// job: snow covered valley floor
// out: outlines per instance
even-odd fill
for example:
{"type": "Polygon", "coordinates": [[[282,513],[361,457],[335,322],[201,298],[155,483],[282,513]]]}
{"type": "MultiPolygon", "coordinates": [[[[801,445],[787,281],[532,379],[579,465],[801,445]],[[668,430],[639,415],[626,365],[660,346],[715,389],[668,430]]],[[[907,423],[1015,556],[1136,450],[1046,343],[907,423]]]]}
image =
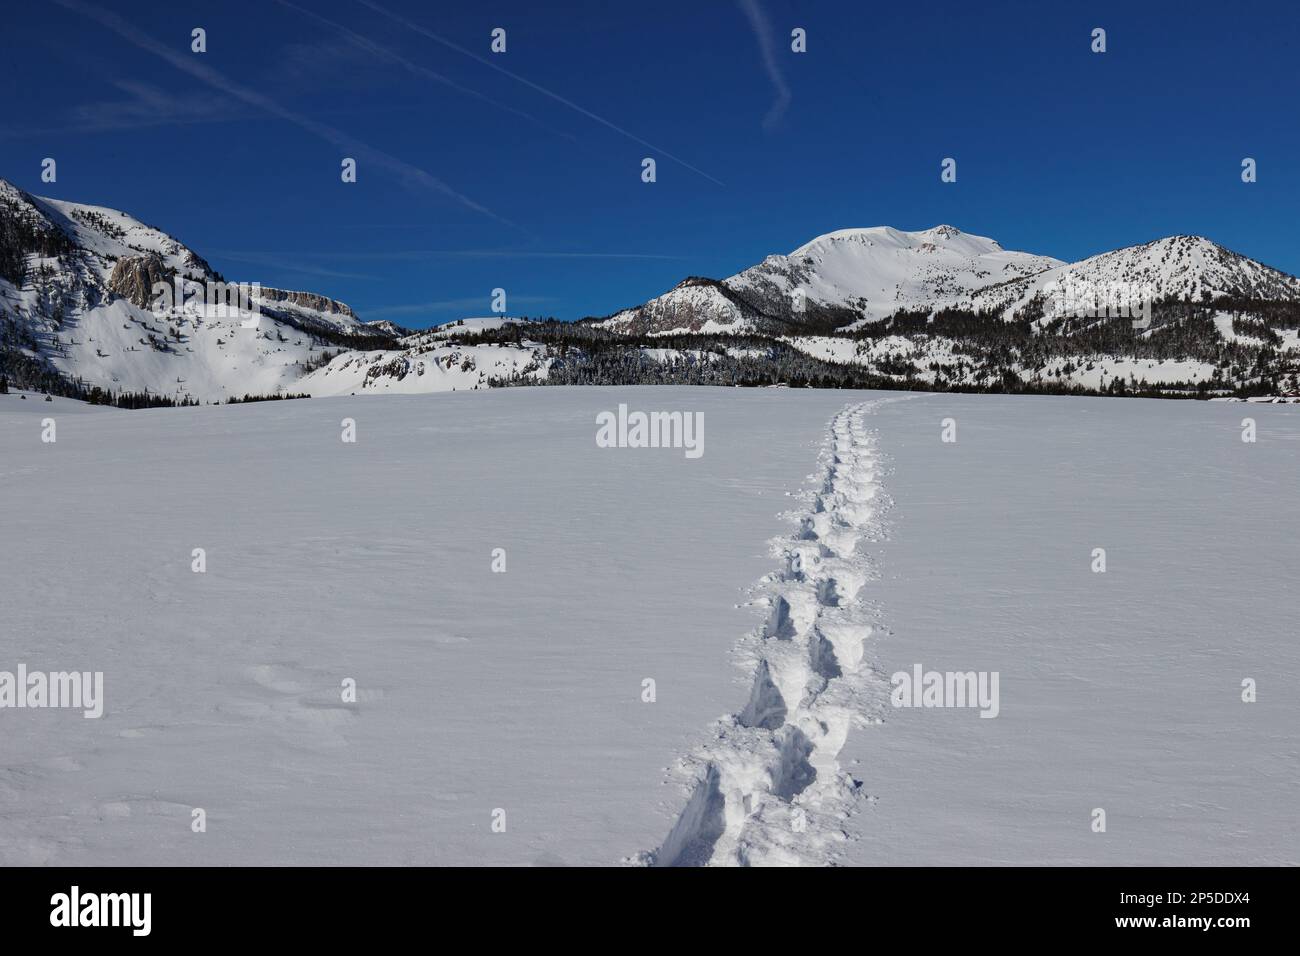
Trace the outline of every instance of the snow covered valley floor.
{"type": "Polygon", "coordinates": [[[363,397],[128,412],[0,395],[0,672],[103,671],[102,717],[73,708],[0,707],[0,864],[561,864],[1300,863],[1300,662],[1294,570],[1300,543],[1300,420],[1294,407],[1094,399],[649,387],[515,389],[419,396],[363,397]],[[619,408],[702,414],[704,449],[598,447],[597,416],[619,408]],[[894,707],[893,674],[921,672],[997,674],[996,707],[894,707]],[[1242,418],[1255,419],[1257,441],[1242,442],[1242,418]]]}

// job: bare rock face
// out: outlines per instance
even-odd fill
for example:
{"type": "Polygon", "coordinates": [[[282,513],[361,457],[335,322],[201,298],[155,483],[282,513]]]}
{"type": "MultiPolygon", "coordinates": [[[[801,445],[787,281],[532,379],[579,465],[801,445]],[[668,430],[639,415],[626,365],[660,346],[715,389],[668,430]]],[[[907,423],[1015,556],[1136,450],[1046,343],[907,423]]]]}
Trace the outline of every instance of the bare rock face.
{"type": "Polygon", "coordinates": [[[170,285],[173,281],[173,270],[168,269],[157,255],[146,254],[121,258],[116,262],[109,278],[110,291],[125,298],[140,308],[149,309],[154,301],[153,287],[157,282],[170,285]]]}
{"type": "Polygon", "coordinates": [[[195,278],[200,276],[205,278],[210,277],[221,278],[205,259],[190,250],[186,250],[185,261],[188,276],[195,278]]]}
{"type": "Polygon", "coordinates": [[[307,292],[291,291],[262,287],[260,291],[260,300],[263,304],[272,305],[278,304],[293,306],[325,314],[346,316],[355,319],[356,317],[350,307],[327,297],[307,292]]]}

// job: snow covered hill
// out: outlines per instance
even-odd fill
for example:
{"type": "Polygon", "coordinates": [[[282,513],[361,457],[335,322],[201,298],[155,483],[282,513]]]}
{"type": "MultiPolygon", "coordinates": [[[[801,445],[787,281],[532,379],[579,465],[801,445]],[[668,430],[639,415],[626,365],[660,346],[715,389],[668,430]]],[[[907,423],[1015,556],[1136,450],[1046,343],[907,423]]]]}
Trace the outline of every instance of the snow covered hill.
{"type": "Polygon", "coordinates": [[[967,234],[950,226],[942,225],[923,231],[905,232],[888,227],[845,229],[817,237],[787,255],[771,255],[761,263],[721,281],[693,278],[642,306],[619,312],[596,324],[612,330],[639,333],[742,331],[791,331],[804,322],[810,310],[827,309],[843,317],[843,324],[887,317],[901,309],[935,309],[968,301],[976,289],[1033,275],[1064,264],[1050,257],[1006,251],[994,240],[967,234]]]}
{"type": "Polygon", "coordinates": [[[450,323],[425,332],[406,335],[385,349],[368,351],[343,351],[323,366],[310,372],[295,384],[295,390],[315,396],[367,393],[413,394],[440,391],[474,390],[489,387],[493,379],[510,379],[533,382],[543,381],[551,361],[543,344],[525,341],[519,346],[508,344],[463,344],[455,341],[458,330],[462,335],[500,328],[513,320],[468,320],[464,324],[450,323]]]}
{"type": "Polygon", "coordinates": [[[147,392],[180,401],[205,401],[288,390],[322,357],[323,349],[391,340],[399,329],[363,323],[346,305],[314,293],[228,283],[201,256],[175,238],[120,211],[103,207],[35,197],[0,179],[0,347],[8,362],[114,392],[147,392]]]}

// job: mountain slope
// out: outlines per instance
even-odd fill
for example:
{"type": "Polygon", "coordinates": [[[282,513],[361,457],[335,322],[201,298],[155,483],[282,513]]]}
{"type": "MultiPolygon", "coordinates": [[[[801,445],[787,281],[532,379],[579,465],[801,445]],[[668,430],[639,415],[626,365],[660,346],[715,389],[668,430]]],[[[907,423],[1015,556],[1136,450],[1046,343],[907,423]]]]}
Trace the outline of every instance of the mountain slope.
{"type": "Polygon", "coordinates": [[[787,255],[771,255],[760,263],[724,280],[688,279],[674,289],[641,306],[616,313],[596,325],[612,330],[637,334],[696,332],[796,331],[800,326],[829,318],[832,327],[885,318],[901,309],[935,309],[968,301],[976,289],[1033,275],[1065,264],[1050,257],[1003,250],[997,242],[943,225],[922,231],[906,232],[887,227],[840,230],[815,238],[787,255]]]}
{"type": "Polygon", "coordinates": [[[1071,264],[1062,264],[1031,276],[1019,278],[977,290],[971,299],[975,309],[1000,311],[1004,318],[1012,318],[1038,300],[1050,316],[1053,305],[1063,305],[1062,289],[1079,288],[1094,290],[1100,296],[1117,287],[1149,301],[1176,300],[1205,303],[1226,295],[1241,300],[1300,301],[1300,279],[1238,254],[1202,237],[1182,235],[1162,239],[1097,255],[1071,264]]]}
{"type": "Polygon", "coordinates": [[[294,390],[317,396],[365,393],[412,394],[439,391],[475,390],[490,387],[493,380],[505,379],[520,382],[543,382],[551,362],[543,345],[525,340],[518,345],[503,343],[468,344],[457,341],[458,333],[473,335],[486,329],[499,329],[513,320],[469,320],[463,326],[451,323],[422,332],[408,334],[383,350],[343,352],[296,383],[294,390]]]}
{"type": "Polygon", "coordinates": [[[940,308],[966,301],[974,291],[994,283],[1030,276],[1065,263],[1050,257],[1003,250],[995,240],[964,233],[950,226],[942,225],[924,231],[904,232],[888,227],[843,230],[818,237],[786,256],[774,256],[724,281],[747,299],[774,307],[793,298],[799,288],[809,302],[852,309],[865,320],[883,318],[901,309],[940,308]]]}
{"type": "Polygon", "coordinates": [[[779,312],[765,313],[739,295],[724,282],[698,277],[689,277],[668,292],[640,306],[620,312],[595,325],[614,331],[632,334],[751,332],[775,332],[788,323],[779,312]]]}
{"type": "Polygon", "coordinates": [[[207,401],[290,389],[328,346],[372,345],[393,340],[396,330],[364,323],[345,305],[318,294],[248,286],[244,311],[221,308],[232,292],[202,257],[175,238],[120,211],[104,207],[36,197],[0,179],[0,354],[13,377],[62,378],[113,392],[145,392],[175,400],[207,401]],[[171,291],[171,303],[156,295],[163,285],[171,291]]]}

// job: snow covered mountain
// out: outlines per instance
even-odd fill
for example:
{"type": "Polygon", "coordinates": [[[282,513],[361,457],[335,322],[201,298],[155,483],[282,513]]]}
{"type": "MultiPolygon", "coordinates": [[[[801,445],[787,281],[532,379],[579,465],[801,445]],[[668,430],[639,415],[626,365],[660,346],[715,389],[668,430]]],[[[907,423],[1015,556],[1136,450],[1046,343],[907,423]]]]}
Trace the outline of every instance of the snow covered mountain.
{"type": "Polygon", "coordinates": [[[691,384],[808,384],[1001,390],[1068,389],[1115,394],[1118,387],[1202,396],[1292,394],[1300,389],[1300,280],[1196,236],[1176,236],[1067,264],[1051,257],[1004,250],[997,242],[944,225],[912,233],[881,227],[834,231],[721,280],[694,276],[645,304],[582,323],[535,323],[503,317],[467,318],[415,333],[387,321],[365,322],[343,303],[317,293],[227,283],[200,254],[164,232],[115,209],[33,196],[0,179],[0,375],[19,387],[126,404],[218,402],[246,396],[399,393],[482,389],[496,384],[681,382],[691,384]],[[1121,285],[1155,307],[1151,326],[1048,321],[1062,314],[1061,289],[1109,290],[1121,285]],[[652,341],[684,332],[717,337],[702,347],[652,341]]]}
{"type": "Polygon", "coordinates": [[[967,302],[978,289],[1035,275],[1066,264],[1050,257],[1003,250],[995,240],[964,233],[950,226],[942,225],[924,231],[905,232],[888,227],[845,229],[817,237],[787,255],[770,255],[762,262],[724,280],[691,278],[646,304],[614,314],[597,325],[616,331],[644,334],[680,332],[759,332],[794,331],[812,317],[827,316],[835,327],[884,318],[902,309],[932,309],[967,302]]]}
{"type": "Polygon", "coordinates": [[[976,290],[970,300],[976,310],[997,310],[1010,319],[1036,302],[1045,304],[1050,314],[1052,301],[1062,298],[1057,290],[1073,287],[1103,291],[1123,287],[1155,301],[1175,300],[1206,303],[1223,296],[1244,299],[1275,301],[1300,301],[1300,279],[1231,251],[1203,237],[1181,235],[1108,252],[1070,264],[1061,264],[1034,275],[1017,278],[976,290]]]}
{"type": "Polygon", "coordinates": [[[324,348],[372,345],[394,339],[402,330],[382,324],[364,324],[347,305],[314,293],[244,285],[245,301],[201,256],[168,234],[115,209],[36,197],[0,179],[0,351],[11,374],[37,380],[62,378],[112,392],[148,393],[178,401],[208,401],[288,390],[321,359],[324,348]]]}
{"type": "Polygon", "coordinates": [[[841,230],[818,237],[786,255],[769,256],[760,263],[722,281],[693,277],[645,304],[616,313],[592,324],[613,331],[638,335],[738,332],[781,334],[858,328],[902,311],[933,312],[948,308],[996,312],[1010,320],[1035,303],[1041,306],[1064,284],[1106,290],[1121,284],[1157,301],[1173,299],[1206,303],[1220,296],[1269,301],[1300,301],[1300,280],[1199,237],[1177,236],[1105,253],[1071,264],[1046,256],[1005,250],[993,240],[943,225],[915,233],[886,227],[841,230]]]}
{"type": "Polygon", "coordinates": [[[1035,274],[1065,264],[1051,257],[1003,250],[995,240],[961,232],[952,226],[942,225],[920,232],[904,232],[888,227],[843,230],[815,238],[787,256],[769,256],[764,262],[726,280],[728,285],[746,298],[772,309],[790,301],[800,289],[808,302],[851,308],[865,319],[884,318],[900,309],[937,308],[966,301],[976,289],[1035,274]]]}

